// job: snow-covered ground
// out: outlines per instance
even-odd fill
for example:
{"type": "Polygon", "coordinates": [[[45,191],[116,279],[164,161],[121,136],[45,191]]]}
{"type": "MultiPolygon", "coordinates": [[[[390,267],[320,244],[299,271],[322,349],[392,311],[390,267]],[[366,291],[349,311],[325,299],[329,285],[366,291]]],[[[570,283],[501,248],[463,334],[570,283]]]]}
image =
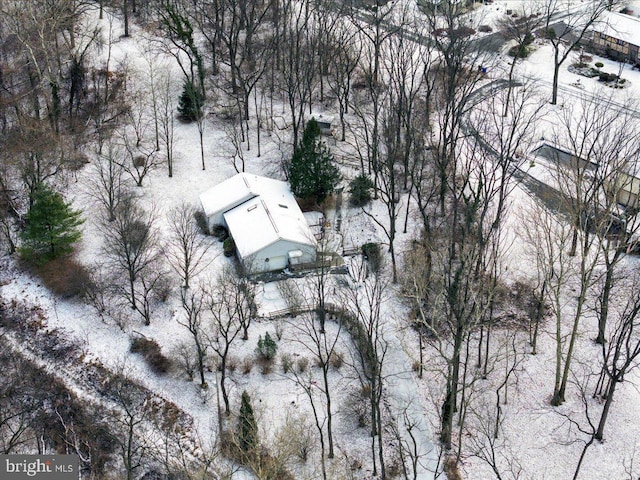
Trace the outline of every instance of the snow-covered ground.
{"type": "MultiPolygon", "coordinates": [[[[217,377],[212,363],[207,374],[208,390],[201,390],[196,381],[190,382],[178,368],[163,377],[153,373],[141,356],[129,353],[131,337],[140,334],[158,341],[166,355],[176,358],[178,347],[191,341],[188,331],[176,321],[182,314],[177,289],[173,291],[166,304],[155,309],[148,327],[133,312],[122,329],[112,317],[101,318],[93,308],[78,301],[59,299],[47,291],[37,279],[12,267],[6,270],[0,293],[7,302],[14,299],[42,307],[46,314],[46,324],[81,342],[86,352],[86,361],[95,360],[114,370],[124,367],[127,374],[147,388],[177,405],[193,418],[197,436],[208,443],[217,439],[218,425],[216,394],[217,377]]],[[[264,375],[255,360],[256,340],[267,332],[274,338],[281,336],[279,354],[288,353],[295,359],[308,355],[301,344],[295,318],[258,318],[251,324],[249,341],[238,341],[232,350],[234,372],[230,373],[228,383],[233,410],[237,410],[241,391],[247,390],[253,399],[263,440],[267,445],[276,442],[288,420],[300,419],[301,425],[313,429],[309,407],[302,390],[289,375],[284,374],[278,358],[272,372],[264,375]],[[255,363],[249,373],[243,373],[243,363],[255,363]]],[[[163,164],[151,172],[140,187],[133,187],[143,204],[156,212],[158,229],[165,235],[168,211],[184,203],[200,208],[198,195],[235,174],[224,122],[211,115],[206,123],[204,135],[205,170],[202,169],[197,125],[176,122],[174,172],[170,179],[163,164]]],[[[417,478],[430,478],[429,469],[435,469],[435,449],[425,413],[427,407],[411,372],[412,361],[395,335],[395,322],[388,325],[389,355],[388,375],[389,408],[396,414],[406,409],[413,422],[418,452],[424,459],[417,478]]],[[[333,476],[343,475],[355,464],[364,464],[363,468],[353,467],[356,477],[365,478],[371,475],[369,429],[358,426],[347,407],[350,397],[359,396],[359,384],[346,365],[331,373],[330,381],[336,392],[334,402],[336,448],[340,453],[328,464],[333,476]]],[[[144,91],[150,57],[158,70],[171,76],[173,96],[177,99],[183,78],[172,58],[155,50],[144,32],[132,25],[130,38],[121,37],[122,27],[119,21],[108,15],[102,23],[104,41],[108,40],[110,28],[113,44],[94,63],[101,68],[109,54],[111,66],[125,65],[130,75],[129,89],[144,91]]],[[[98,209],[87,182],[95,173],[89,165],[72,180],[66,193],[84,212],[83,238],[77,247],[78,258],[91,269],[103,254],[98,209]]],[[[339,253],[342,248],[384,239],[384,234],[358,210],[343,206],[342,233],[335,237],[331,246],[339,253]]],[[[278,140],[263,132],[260,158],[255,145],[245,153],[245,170],[256,174],[281,176],[279,164],[282,154],[278,140]]],[[[260,315],[267,315],[286,306],[274,283],[259,285],[260,315]]],[[[215,277],[232,262],[221,254],[221,244],[210,237],[211,247],[208,256],[212,263],[193,283],[215,277]]],[[[313,478],[319,475],[317,452],[308,463],[297,466],[296,478],[313,478]]],[[[373,205],[373,215],[384,218],[382,205],[373,205]]],[[[346,356],[347,346],[340,344],[339,350],[346,356]]],[[[92,159],[96,152],[86,152],[92,159]]]]}

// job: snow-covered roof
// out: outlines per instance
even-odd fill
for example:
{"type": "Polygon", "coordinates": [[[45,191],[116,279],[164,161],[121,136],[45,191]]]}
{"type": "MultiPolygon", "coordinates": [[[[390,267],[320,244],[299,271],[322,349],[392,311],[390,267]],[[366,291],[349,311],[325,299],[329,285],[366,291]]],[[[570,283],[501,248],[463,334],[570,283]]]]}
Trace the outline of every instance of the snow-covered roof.
{"type": "Polygon", "coordinates": [[[313,236],[299,208],[287,202],[268,202],[260,195],[225,213],[224,218],[235,242],[237,250],[242,258],[246,258],[279,240],[287,240],[297,243],[315,245],[313,236]]]}
{"type": "Polygon", "coordinates": [[[640,45],[640,19],[629,15],[613,12],[605,12],[601,21],[594,24],[594,30],[600,33],[626,42],[635,45],[640,45]]]}
{"type": "Polygon", "coordinates": [[[315,246],[314,236],[287,183],[281,181],[246,173],[240,173],[210,189],[200,196],[207,216],[224,210],[223,217],[236,245],[239,253],[244,259],[279,240],[288,240],[292,242],[315,246]]]}
{"type": "Polygon", "coordinates": [[[314,118],[318,124],[331,124],[334,120],[334,116],[329,114],[317,113],[319,112],[315,111],[310,115],[310,118],[314,118]]]}
{"type": "Polygon", "coordinates": [[[200,195],[201,204],[207,217],[218,213],[223,212],[260,194],[261,189],[262,190],[271,188],[268,184],[274,180],[245,173],[240,173],[211,188],[200,195]]]}

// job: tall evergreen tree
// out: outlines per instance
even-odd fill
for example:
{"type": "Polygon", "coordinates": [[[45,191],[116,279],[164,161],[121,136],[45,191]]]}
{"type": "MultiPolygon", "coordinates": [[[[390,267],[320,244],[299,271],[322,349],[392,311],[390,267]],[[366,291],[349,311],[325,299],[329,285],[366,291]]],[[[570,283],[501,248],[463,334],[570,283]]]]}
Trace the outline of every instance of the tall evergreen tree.
{"type": "Polygon", "coordinates": [[[241,403],[238,420],[239,445],[243,452],[255,452],[258,444],[258,429],[249,395],[246,391],[243,391],[241,398],[241,403]]]}
{"type": "Polygon", "coordinates": [[[61,195],[46,185],[40,183],[33,196],[33,203],[25,218],[25,228],[21,234],[21,238],[23,243],[20,252],[22,257],[42,262],[73,252],[72,245],[80,239],[82,234],[78,227],[83,223],[80,210],[72,210],[70,203],[65,202],[61,195]]]}
{"type": "Polygon", "coordinates": [[[197,120],[202,116],[204,101],[202,94],[194,84],[190,81],[185,81],[183,87],[183,91],[179,99],[178,107],[177,108],[180,118],[189,122],[197,120]]]}
{"type": "Polygon", "coordinates": [[[320,140],[320,129],[316,120],[311,117],[305,128],[301,142],[294,152],[289,169],[288,175],[292,191],[295,195],[301,198],[308,198],[315,197],[320,204],[334,190],[341,178],[338,168],[334,164],[334,159],[326,144],[320,140]]]}

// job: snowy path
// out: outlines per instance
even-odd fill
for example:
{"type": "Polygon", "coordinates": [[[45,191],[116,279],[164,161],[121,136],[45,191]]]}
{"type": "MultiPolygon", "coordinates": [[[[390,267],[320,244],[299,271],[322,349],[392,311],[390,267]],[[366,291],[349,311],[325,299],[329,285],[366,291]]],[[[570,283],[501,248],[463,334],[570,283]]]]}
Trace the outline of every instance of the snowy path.
{"type": "Polygon", "coordinates": [[[390,409],[396,421],[406,446],[413,450],[415,447],[416,457],[419,459],[415,478],[424,480],[435,478],[438,465],[438,448],[432,443],[432,431],[426,416],[423,401],[424,395],[418,390],[418,383],[412,368],[413,361],[405,350],[400,334],[406,326],[401,324],[404,320],[392,311],[391,307],[387,305],[387,311],[382,318],[393,320],[388,322],[384,333],[388,346],[387,355],[385,360],[386,392],[390,409]]]}

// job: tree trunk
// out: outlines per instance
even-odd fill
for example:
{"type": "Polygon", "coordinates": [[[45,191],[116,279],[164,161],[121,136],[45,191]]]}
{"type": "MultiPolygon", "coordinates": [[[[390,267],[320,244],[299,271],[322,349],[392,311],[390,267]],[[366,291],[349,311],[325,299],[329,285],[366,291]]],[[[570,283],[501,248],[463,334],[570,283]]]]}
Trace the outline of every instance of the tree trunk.
{"type": "Polygon", "coordinates": [[[453,353],[451,361],[451,372],[450,377],[447,381],[447,391],[442,408],[442,418],[440,439],[445,449],[450,450],[452,441],[453,420],[455,412],[457,411],[457,391],[459,378],[460,358],[463,336],[463,327],[458,323],[454,342],[453,353]]]}
{"type": "Polygon", "coordinates": [[[597,430],[593,437],[602,442],[604,429],[608,416],[613,399],[614,393],[618,382],[614,377],[610,382],[604,406],[601,415],[597,430]]]}
{"type": "Polygon", "coordinates": [[[559,55],[559,46],[554,45],[554,70],[552,88],[552,96],[551,105],[557,105],[558,89],[559,73],[560,65],[558,57],[559,55]]]}
{"type": "Polygon", "coordinates": [[[577,219],[573,228],[572,235],[571,245],[570,247],[569,256],[573,256],[572,257],[576,255],[578,238],[578,231],[580,223],[580,219],[577,219]]]}
{"type": "Polygon", "coordinates": [[[204,358],[205,354],[198,338],[198,334],[194,334],[198,358],[198,365],[199,373],[201,381],[201,387],[204,388],[206,387],[207,383],[204,376],[204,358]]]}
{"type": "Polygon", "coordinates": [[[327,417],[327,431],[328,447],[329,449],[328,454],[328,458],[330,459],[334,458],[334,447],[332,429],[331,397],[330,394],[328,378],[328,368],[329,366],[327,357],[325,364],[323,367],[323,375],[325,394],[327,405],[326,403],[327,417]]]}
{"type": "Polygon", "coordinates": [[[611,265],[607,265],[604,282],[602,296],[600,304],[600,313],[598,319],[598,334],[596,340],[596,344],[604,345],[605,341],[605,333],[608,316],[608,311],[611,289],[613,285],[613,268],[611,265]]]}
{"type": "MultiPolygon", "coordinates": [[[[206,168],[205,161],[204,149],[203,140],[203,128],[200,124],[199,129],[200,149],[201,156],[202,168],[203,172],[206,168]]],[[[199,122],[203,122],[205,120],[200,118],[199,122]]]]}
{"type": "Polygon", "coordinates": [[[503,117],[507,117],[511,94],[513,86],[512,84],[513,80],[513,74],[518,57],[514,55],[510,68],[508,79],[508,83],[506,96],[504,108],[503,113],[503,117]]]}
{"type": "Polygon", "coordinates": [[[220,385],[220,389],[222,393],[223,397],[223,401],[225,405],[225,413],[228,417],[230,414],[230,405],[228,395],[225,384],[226,376],[226,353],[221,357],[221,361],[220,368],[221,366],[220,385]]]}
{"type": "Polygon", "coordinates": [[[128,4],[129,0],[123,0],[122,6],[123,10],[124,22],[124,37],[129,37],[129,17],[128,4]]]}
{"type": "Polygon", "coordinates": [[[552,400],[552,405],[557,406],[561,404],[565,401],[565,393],[569,375],[571,362],[580,319],[584,300],[584,291],[579,298],[574,320],[568,349],[566,355],[560,386],[555,390],[552,400]]]}
{"type": "Polygon", "coordinates": [[[131,273],[129,276],[129,280],[130,300],[132,305],[132,309],[137,310],[137,304],[135,290],[135,278],[131,273]]]}
{"type": "Polygon", "coordinates": [[[579,458],[579,460],[574,473],[573,480],[577,480],[580,469],[583,461],[586,455],[586,453],[588,449],[593,443],[596,437],[592,436],[591,437],[584,447],[579,458]]]}

